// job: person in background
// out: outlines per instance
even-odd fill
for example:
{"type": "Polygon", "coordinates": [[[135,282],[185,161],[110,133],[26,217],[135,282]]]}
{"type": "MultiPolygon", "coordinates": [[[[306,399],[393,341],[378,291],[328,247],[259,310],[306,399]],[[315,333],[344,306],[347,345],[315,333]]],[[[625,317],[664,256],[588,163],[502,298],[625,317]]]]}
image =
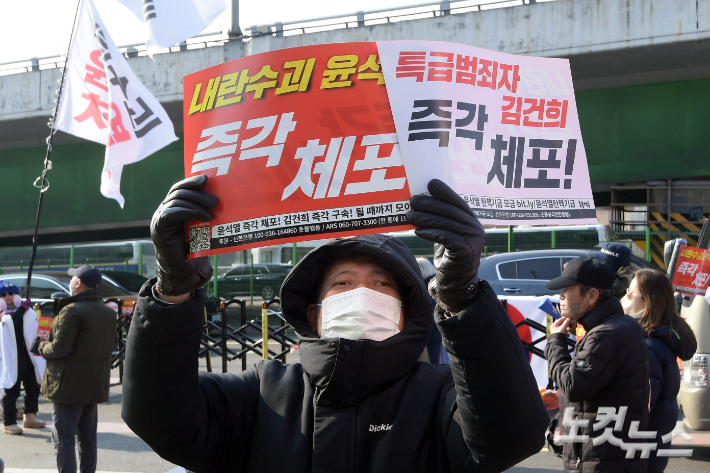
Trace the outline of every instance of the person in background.
{"type": "Polygon", "coordinates": [[[4,434],[19,435],[23,433],[23,428],[17,425],[17,416],[18,412],[16,404],[23,385],[25,392],[24,403],[23,427],[37,429],[45,427],[46,423],[36,418],[41,381],[44,370],[44,360],[33,356],[30,352],[30,346],[37,333],[37,315],[30,307],[32,301],[26,300],[22,302],[19,289],[16,285],[4,279],[0,284],[0,312],[7,311],[2,317],[2,335],[0,341],[2,348],[1,362],[3,366],[2,386],[5,390],[5,395],[2,401],[4,421],[4,434]]]}
{"type": "Polygon", "coordinates": [[[613,296],[618,299],[624,297],[633,277],[634,272],[642,268],[632,263],[631,252],[630,248],[621,243],[615,242],[607,242],[593,258],[606,262],[612,269],[616,275],[612,289],[613,296]]]}
{"type": "Polygon", "coordinates": [[[41,390],[46,399],[54,403],[52,437],[56,455],[59,473],[76,473],[75,436],[79,441],[79,449],[81,473],[95,473],[97,461],[97,404],[109,401],[111,358],[116,338],[116,312],[102,302],[98,289],[102,276],[99,270],[87,265],[69,271],[71,297],[61,299],[58,305],[58,314],[53,323],[48,341],[42,342],[37,338],[33,344],[32,350],[47,359],[47,368],[41,390]]]}
{"type": "MultiPolygon", "coordinates": [[[[448,354],[443,347],[441,334],[437,328],[435,320],[432,320],[432,329],[429,340],[427,344],[427,350],[430,362],[436,364],[448,364],[449,362],[448,354]]],[[[436,274],[435,268],[432,262],[426,258],[420,257],[416,259],[423,278],[424,282],[427,287],[436,274]]],[[[436,303],[431,295],[429,295],[433,308],[436,303]]]]}
{"type": "MultiPolygon", "coordinates": [[[[647,431],[657,431],[656,443],[658,449],[670,449],[670,443],[663,443],[662,436],[674,430],[678,417],[678,408],[676,399],[680,388],[680,373],[676,360],[677,356],[685,361],[690,359],[696,351],[697,345],[696,338],[689,325],[676,311],[676,303],[671,284],[666,274],[650,269],[641,269],[635,272],[627,293],[621,301],[625,313],[637,319],[645,333],[649,354],[651,389],[650,417],[647,431]]],[[[664,471],[668,462],[668,457],[657,457],[657,450],[653,450],[649,459],[647,473],[658,473],[664,471]]]]}
{"type": "MultiPolygon", "coordinates": [[[[646,463],[637,451],[634,457],[626,459],[626,450],[607,442],[600,446],[594,444],[595,439],[604,433],[604,429],[593,428],[601,408],[613,408],[615,413],[625,407],[626,411],[622,425],[615,421],[614,436],[626,443],[634,442],[631,422],[637,422],[638,431],[645,431],[648,423],[649,375],[648,350],[641,327],[624,314],[619,300],[613,297],[612,290],[615,274],[608,264],[595,259],[583,257],[570,260],[560,276],[544,284],[551,290],[562,289],[560,307],[561,317],[551,325],[545,353],[550,366],[551,377],[564,396],[564,412],[562,416],[580,420],[575,435],[587,437],[569,439],[563,442],[563,466],[566,472],[582,473],[611,472],[646,473],[646,463]],[[569,353],[567,339],[575,322],[581,324],[586,331],[586,335],[576,343],[573,354],[569,353]]],[[[563,422],[563,434],[569,437],[571,426],[563,422]]]]}

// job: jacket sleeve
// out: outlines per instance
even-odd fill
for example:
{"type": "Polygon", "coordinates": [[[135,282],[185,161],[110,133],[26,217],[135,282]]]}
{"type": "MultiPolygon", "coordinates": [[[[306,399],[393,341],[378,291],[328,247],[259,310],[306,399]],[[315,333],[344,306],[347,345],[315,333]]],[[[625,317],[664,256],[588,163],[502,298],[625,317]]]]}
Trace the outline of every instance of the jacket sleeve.
{"type": "Polygon", "coordinates": [[[516,329],[488,282],[480,281],[478,294],[471,306],[456,315],[445,319],[443,309],[436,307],[437,324],[442,334],[444,346],[449,354],[455,388],[445,395],[451,408],[439,411],[447,414],[442,416],[440,428],[445,440],[449,463],[453,472],[485,472],[502,471],[539,452],[544,443],[544,436],[549,420],[527,357],[516,329]]]}
{"type": "Polygon", "coordinates": [[[201,288],[188,300],[179,304],[168,305],[152,298],[152,290],[155,280],[150,280],[141,290],[129,331],[124,368],[122,417],[131,429],[163,458],[194,472],[233,472],[246,470],[248,450],[243,443],[250,438],[259,392],[259,380],[254,369],[235,375],[198,372],[198,355],[204,318],[204,294],[201,288]]]}
{"type": "Polygon", "coordinates": [[[59,359],[64,358],[71,353],[79,327],[79,323],[73,310],[73,307],[66,307],[60,311],[55,321],[49,341],[40,343],[39,352],[45,359],[59,359]]]}
{"type": "Polygon", "coordinates": [[[658,359],[657,355],[651,350],[649,350],[650,386],[650,410],[652,412],[659,397],[661,392],[663,381],[663,374],[666,367],[664,362],[658,359]]]}
{"type": "Polygon", "coordinates": [[[552,334],[548,340],[545,350],[545,354],[549,364],[551,376],[557,385],[571,402],[580,402],[591,398],[602,388],[608,384],[616,372],[616,361],[619,351],[615,346],[608,333],[601,331],[594,331],[587,334],[581,342],[582,346],[578,350],[573,363],[572,357],[567,350],[566,336],[560,333],[552,334]]]}

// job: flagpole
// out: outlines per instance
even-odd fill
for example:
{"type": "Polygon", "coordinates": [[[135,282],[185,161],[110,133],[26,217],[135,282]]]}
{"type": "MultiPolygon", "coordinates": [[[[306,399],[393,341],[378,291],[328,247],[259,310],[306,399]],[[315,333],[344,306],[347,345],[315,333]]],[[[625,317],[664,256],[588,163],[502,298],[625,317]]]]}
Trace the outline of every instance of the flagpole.
{"type": "Polygon", "coordinates": [[[34,232],[31,258],[29,266],[26,287],[26,299],[30,299],[31,283],[32,274],[38,245],[38,232],[44,194],[49,188],[49,183],[46,177],[48,172],[51,168],[51,162],[49,158],[51,154],[53,137],[57,130],[53,128],[57,114],[62,92],[64,80],[69,58],[72,43],[74,38],[74,34],[79,11],[81,5],[84,0],[78,0],[77,6],[64,65],[58,89],[56,103],[52,115],[49,120],[48,125],[50,129],[50,133],[46,140],[47,146],[46,156],[44,162],[44,167],[41,176],[34,181],[33,185],[40,189],[39,199],[34,232]]]}

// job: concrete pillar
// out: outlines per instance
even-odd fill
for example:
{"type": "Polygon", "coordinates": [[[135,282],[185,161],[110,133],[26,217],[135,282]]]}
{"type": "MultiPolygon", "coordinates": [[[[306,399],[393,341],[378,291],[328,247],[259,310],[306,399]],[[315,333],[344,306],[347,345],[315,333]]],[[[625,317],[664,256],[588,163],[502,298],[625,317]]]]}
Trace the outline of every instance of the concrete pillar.
{"type": "Polygon", "coordinates": [[[447,15],[451,14],[450,7],[450,0],[442,0],[440,6],[440,10],[441,14],[446,15],[447,15]]]}
{"type": "Polygon", "coordinates": [[[361,27],[365,26],[364,12],[362,11],[360,11],[356,13],[358,27],[361,27]]]}

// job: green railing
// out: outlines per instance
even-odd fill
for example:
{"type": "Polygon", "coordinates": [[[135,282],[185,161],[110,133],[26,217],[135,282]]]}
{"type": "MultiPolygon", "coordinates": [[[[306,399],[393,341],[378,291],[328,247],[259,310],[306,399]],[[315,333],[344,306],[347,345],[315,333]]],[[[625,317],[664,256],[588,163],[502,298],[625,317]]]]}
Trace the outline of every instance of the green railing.
{"type": "MultiPolygon", "coordinates": [[[[534,231],[512,228],[506,231],[487,232],[484,256],[492,254],[514,251],[535,250],[561,248],[570,248],[588,249],[602,246],[608,241],[619,240],[631,248],[633,255],[660,268],[665,269],[663,261],[663,250],[665,242],[669,239],[680,238],[685,238],[690,246],[696,246],[696,242],[699,236],[699,232],[678,231],[653,231],[648,226],[645,230],[631,231],[618,231],[601,238],[598,230],[564,230],[534,231]],[[651,252],[646,252],[649,247],[651,252]]],[[[406,236],[399,237],[417,257],[432,257],[434,253],[434,244],[414,236],[406,236]]]]}
{"type": "MultiPolygon", "coordinates": [[[[76,267],[88,264],[101,268],[138,273],[149,277],[154,275],[155,259],[152,244],[137,243],[138,255],[134,254],[134,248],[132,244],[92,245],[72,245],[57,247],[38,247],[35,262],[35,271],[65,270],[71,267],[76,267]]],[[[31,247],[13,247],[11,248],[0,248],[0,274],[21,273],[27,272],[32,252],[31,247]]]]}
{"type": "MultiPolygon", "coordinates": [[[[512,227],[506,231],[487,232],[486,239],[486,254],[505,253],[511,251],[534,250],[556,248],[591,248],[603,245],[606,240],[600,237],[599,233],[596,229],[584,230],[559,230],[539,231],[519,230],[512,227]]],[[[408,246],[416,257],[432,257],[434,253],[434,244],[415,236],[397,236],[408,246]]]]}
{"type": "Polygon", "coordinates": [[[670,239],[681,238],[687,239],[688,246],[696,247],[700,232],[677,231],[652,231],[648,226],[645,230],[629,231],[615,231],[611,237],[615,240],[621,240],[625,242],[631,241],[643,251],[646,261],[661,269],[665,270],[664,257],[664,243],[670,239]],[[646,250],[650,247],[650,252],[646,250]]]}

